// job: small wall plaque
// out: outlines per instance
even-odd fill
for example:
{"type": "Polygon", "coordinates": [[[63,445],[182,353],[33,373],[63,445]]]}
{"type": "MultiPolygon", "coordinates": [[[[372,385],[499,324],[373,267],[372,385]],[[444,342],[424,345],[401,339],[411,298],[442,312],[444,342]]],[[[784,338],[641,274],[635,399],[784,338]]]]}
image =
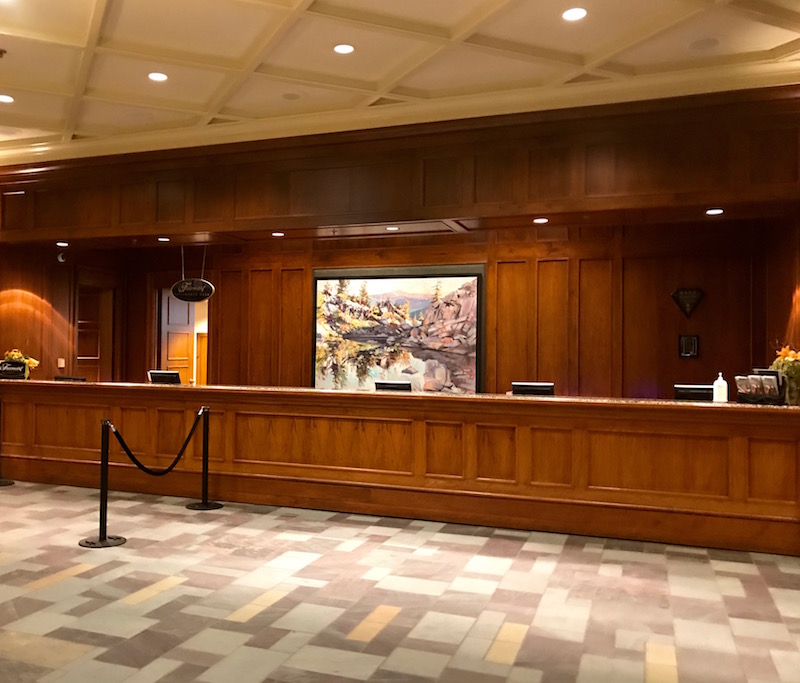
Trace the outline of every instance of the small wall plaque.
{"type": "Polygon", "coordinates": [[[696,335],[679,335],[679,356],[682,358],[694,358],[699,356],[699,337],[696,335]]]}
{"type": "Polygon", "coordinates": [[[679,288],[674,290],[671,296],[686,317],[689,318],[705,294],[700,288],[679,288]]]}

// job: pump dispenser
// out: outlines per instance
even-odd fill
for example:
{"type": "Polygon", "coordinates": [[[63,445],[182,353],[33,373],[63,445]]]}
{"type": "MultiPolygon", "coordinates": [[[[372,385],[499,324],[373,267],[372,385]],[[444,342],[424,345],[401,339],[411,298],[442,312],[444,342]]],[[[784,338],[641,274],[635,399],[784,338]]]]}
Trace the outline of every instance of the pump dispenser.
{"type": "Polygon", "coordinates": [[[728,402],[728,384],[722,375],[722,372],[718,372],[718,377],[713,384],[713,402],[728,402]]]}

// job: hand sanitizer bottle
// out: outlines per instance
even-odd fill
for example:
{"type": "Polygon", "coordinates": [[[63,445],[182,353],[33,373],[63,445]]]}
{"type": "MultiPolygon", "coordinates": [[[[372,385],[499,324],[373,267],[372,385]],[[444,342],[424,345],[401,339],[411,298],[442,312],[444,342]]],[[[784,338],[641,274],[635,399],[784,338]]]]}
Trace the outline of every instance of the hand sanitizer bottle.
{"type": "Polygon", "coordinates": [[[713,402],[728,402],[728,384],[723,377],[721,372],[719,372],[718,377],[713,384],[713,402]]]}

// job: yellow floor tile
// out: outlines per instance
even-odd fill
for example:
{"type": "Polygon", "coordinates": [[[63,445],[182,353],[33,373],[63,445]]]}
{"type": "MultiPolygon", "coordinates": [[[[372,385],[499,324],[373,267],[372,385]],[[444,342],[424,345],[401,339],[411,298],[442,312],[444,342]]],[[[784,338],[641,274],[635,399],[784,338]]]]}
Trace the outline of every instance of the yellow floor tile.
{"type": "Polygon", "coordinates": [[[35,580],[25,585],[25,588],[32,590],[37,590],[48,587],[87,571],[95,568],[96,565],[86,564],[79,564],[51,575],[35,580]]]}
{"type": "Polygon", "coordinates": [[[149,586],[133,593],[120,601],[125,604],[138,604],[150,599],[169,589],[186,581],[186,577],[179,577],[168,577],[149,586]]]}
{"type": "Polygon", "coordinates": [[[92,650],[94,646],[75,643],[47,637],[8,631],[0,631],[0,659],[8,659],[53,669],[62,668],[82,657],[92,650]]]}
{"type": "Polygon", "coordinates": [[[354,640],[362,642],[369,642],[394,619],[401,610],[401,607],[381,605],[377,607],[354,628],[347,636],[347,640],[354,640]]]}
{"type": "Polygon", "coordinates": [[[498,640],[495,640],[484,657],[485,661],[495,663],[512,665],[515,661],[521,647],[521,643],[517,643],[498,640]]]}

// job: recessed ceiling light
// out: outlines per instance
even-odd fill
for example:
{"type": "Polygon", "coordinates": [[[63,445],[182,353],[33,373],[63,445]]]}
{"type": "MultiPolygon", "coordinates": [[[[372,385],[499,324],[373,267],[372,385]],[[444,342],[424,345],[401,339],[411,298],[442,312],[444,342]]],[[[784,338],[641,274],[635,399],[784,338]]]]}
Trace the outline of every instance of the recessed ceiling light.
{"type": "Polygon", "coordinates": [[[271,233],[272,236],[278,238],[286,236],[284,232],[276,231],[271,233]]]}
{"type": "Polygon", "coordinates": [[[67,248],[69,245],[70,244],[66,241],[57,241],[56,244],[57,247],[62,248],[67,248]]]}
{"type": "Polygon", "coordinates": [[[333,48],[336,53],[341,54],[350,54],[354,52],[354,46],[347,44],[339,44],[333,48]]]}
{"type": "Polygon", "coordinates": [[[721,208],[710,208],[706,210],[706,215],[711,216],[715,216],[722,215],[725,211],[721,208]]]}
{"type": "Polygon", "coordinates": [[[170,238],[165,236],[160,236],[156,239],[160,242],[170,242],[170,238]]]}
{"type": "Polygon", "coordinates": [[[388,226],[387,225],[386,230],[387,231],[395,232],[393,231],[399,231],[399,227],[397,226],[388,226]]]}
{"type": "Polygon", "coordinates": [[[584,8],[577,7],[568,9],[562,14],[562,18],[567,21],[579,21],[587,16],[587,12],[584,8]]]}
{"type": "Polygon", "coordinates": [[[153,81],[160,82],[166,81],[169,77],[165,74],[160,72],[151,72],[148,76],[149,79],[153,81]]]}
{"type": "Polygon", "coordinates": [[[14,98],[12,96],[8,95],[0,95],[0,103],[12,103],[14,102],[14,98]]]}
{"type": "Polygon", "coordinates": [[[533,219],[533,223],[538,224],[545,224],[549,222],[549,219],[546,217],[538,217],[533,219]]]}

